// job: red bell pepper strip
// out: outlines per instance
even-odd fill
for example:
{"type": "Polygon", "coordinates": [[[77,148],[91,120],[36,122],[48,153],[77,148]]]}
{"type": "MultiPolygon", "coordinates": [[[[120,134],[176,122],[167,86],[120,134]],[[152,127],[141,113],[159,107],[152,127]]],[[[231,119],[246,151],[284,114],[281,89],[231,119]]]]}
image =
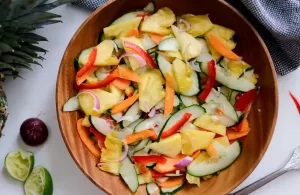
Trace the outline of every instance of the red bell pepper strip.
{"type": "Polygon", "coordinates": [[[91,126],[89,130],[90,130],[91,133],[93,133],[98,141],[98,142],[102,149],[103,146],[104,148],[105,146],[104,141],[105,143],[106,136],[97,131],[96,129],[91,126]]]}
{"type": "Polygon", "coordinates": [[[161,138],[165,138],[170,136],[174,134],[189,120],[192,115],[191,113],[185,113],[183,117],[181,118],[183,119],[178,120],[172,127],[162,133],[161,138]]]}
{"type": "Polygon", "coordinates": [[[152,162],[159,163],[163,164],[167,162],[167,159],[161,156],[155,155],[151,155],[149,156],[132,156],[133,161],[137,163],[146,165],[147,164],[152,162]]]}
{"type": "Polygon", "coordinates": [[[139,55],[149,64],[151,68],[157,68],[157,66],[151,57],[141,48],[137,45],[134,44],[130,42],[124,41],[124,47],[128,48],[133,50],[133,52],[139,55]]]}
{"type": "Polygon", "coordinates": [[[241,95],[237,100],[234,106],[236,110],[245,112],[249,110],[248,109],[249,106],[256,97],[258,93],[258,91],[255,87],[255,89],[250,90],[247,92],[241,95]]]}
{"type": "Polygon", "coordinates": [[[216,73],[215,61],[213,60],[212,60],[207,63],[208,67],[208,79],[206,83],[206,87],[205,88],[198,97],[202,104],[203,103],[204,103],[206,98],[207,98],[209,94],[214,86],[215,85],[216,73]]]}
{"type": "MultiPolygon", "coordinates": [[[[153,179],[166,176],[166,174],[176,174],[176,171],[172,171],[164,173],[161,173],[154,170],[152,170],[152,178],[155,178],[153,179]]],[[[180,174],[184,174],[187,172],[183,169],[178,171],[180,171],[180,174]]]]}
{"type": "Polygon", "coordinates": [[[81,84],[78,86],[75,87],[78,89],[96,89],[101,88],[106,86],[115,80],[117,77],[116,75],[111,73],[112,74],[110,74],[104,79],[96,83],[90,84],[84,84],[86,83],[81,84]]]}
{"type": "Polygon", "coordinates": [[[96,60],[97,54],[97,48],[93,48],[89,56],[87,64],[82,67],[77,73],[77,77],[80,77],[85,73],[91,68],[94,66],[96,60]]]}
{"type": "Polygon", "coordinates": [[[145,16],[149,16],[151,14],[149,12],[145,12],[143,13],[139,13],[135,16],[138,17],[142,17],[144,19],[145,16]]]}
{"type": "Polygon", "coordinates": [[[298,111],[300,115],[300,103],[299,99],[298,99],[293,95],[291,91],[289,91],[289,93],[295,104],[298,110],[298,111]]]}

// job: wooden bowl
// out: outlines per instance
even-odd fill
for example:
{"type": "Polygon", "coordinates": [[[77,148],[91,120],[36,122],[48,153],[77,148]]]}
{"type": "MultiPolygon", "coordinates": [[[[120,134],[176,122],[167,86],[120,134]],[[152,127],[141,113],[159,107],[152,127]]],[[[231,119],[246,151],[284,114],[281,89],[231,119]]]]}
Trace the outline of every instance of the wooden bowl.
{"type": "MultiPolygon", "coordinates": [[[[276,74],[268,50],[260,37],[253,27],[232,7],[228,4],[221,0],[185,0],[181,1],[173,0],[156,0],[156,4],[157,8],[168,7],[172,9],[176,15],[188,13],[197,14],[206,14],[208,13],[213,23],[220,24],[235,30],[237,34],[239,42],[235,52],[244,58],[245,61],[255,67],[256,72],[260,75],[259,84],[261,87],[261,91],[253,106],[249,116],[251,131],[245,143],[243,152],[236,162],[218,176],[215,176],[210,180],[201,183],[201,187],[186,184],[183,190],[177,193],[179,195],[210,194],[214,195],[227,194],[240,184],[254,169],[260,161],[266,150],[272,137],[277,117],[278,107],[278,98],[276,74]]],[[[83,49],[97,45],[98,37],[99,33],[113,20],[125,13],[132,10],[140,9],[146,6],[149,0],[118,0],[110,3],[98,9],[91,15],[86,20],[77,31],[68,45],[61,63],[57,80],[57,95],[56,93],[58,119],[62,135],[66,145],[71,155],[78,166],[87,177],[100,188],[109,194],[122,195],[132,194],[129,189],[119,176],[114,176],[99,170],[95,165],[96,161],[83,144],[78,135],[76,129],[76,122],[81,115],[77,112],[62,112],[62,106],[69,98],[75,95],[77,91],[73,87],[75,76],[75,70],[73,64],[74,58],[76,58],[83,49]]],[[[141,186],[136,194],[146,194],[145,186],[141,186]]]]}

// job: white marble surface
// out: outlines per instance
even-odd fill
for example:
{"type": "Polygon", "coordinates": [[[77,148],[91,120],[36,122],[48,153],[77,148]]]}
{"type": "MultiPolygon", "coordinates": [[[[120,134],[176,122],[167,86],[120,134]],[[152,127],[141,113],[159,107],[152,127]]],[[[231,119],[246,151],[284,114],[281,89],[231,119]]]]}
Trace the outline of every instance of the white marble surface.
{"type": "MultiPolygon", "coordinates": [[[[72,5],[67,5],[53,10],[57,13],[62,15],[63,23],[49,26],[37,32],[48,38],[49,42],[41,43],[43,47],[50,51],[46,56],[47,60],[42,63],[45,68],[35,67],[33,72],[23,70],[22,75],[26,80],[9,80],[4,84],[7,94],[9,102],[9,117],[4,130],[5,136],[0,139],[0,164],[3,164],[5,156],[8,152],[21,148],[34,152],[36,161],[36,165],[42,165],[48,168],[54,180],[54,195],[100,195],[105,194],[84,176],[71,158],[62,139],[58,125],[56,115],[55,98],[56,78],[61,59],[65,49],[72,36],[80,25],[91,12],[72,5]],[[43,119],[51,132],[48,141],[43,145],[35,148],[26,146],[20,139],[19,134],[19,128],[21,124],[25,119],[38,116],[43,119]]],[[[288,94],[289,89],[297,96],[300,97],[300,69],[284,77],[278,77],[279,87],[279,114],[276,129],[270,145],[265,155],[260,163],[253,173],[239,186],[239,189],[249,184],[274,171],[282,166],[290,156],[294,148],[300,144],[300,118],[293,103],[288,94]]],[[[294,195],[300,193],[300,172],[296,171],[284,175],[262,188],[252,194],[258,195],[294,195]]],[[[0,180],[0,195],[18,195],[23,194],[23,188],[22,183],[16,181],[9,177],[1,165],[0,180]]]]}

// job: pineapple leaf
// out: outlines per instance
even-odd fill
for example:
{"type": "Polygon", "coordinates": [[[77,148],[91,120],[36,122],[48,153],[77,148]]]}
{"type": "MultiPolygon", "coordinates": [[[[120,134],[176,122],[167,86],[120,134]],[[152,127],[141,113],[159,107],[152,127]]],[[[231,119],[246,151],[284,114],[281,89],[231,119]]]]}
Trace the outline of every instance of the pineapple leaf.
{"type": "Polygon", "coordinates": [[[53,13],[47,12],[37,12],[29,14],[19,17],[15,19],[25,23],[32,24],[39,22],[50,20],[52,19],[61,17],[62,16],[53,13]]]}
{"type": "Polygon", "coordinates": [[[34,33],[24,33],[20,34],[21,39],[26,42],[39,41],[48,41],[47,38],[44,37],[36,34],[34,33]]]}
{"type": "Polygon", "coordinates": [[[35,45],[29,44],[25,44],[27,45],[23,45],[30,49],[36,52],[42,52],[46,54],[47,51],[48,53],[48,51],[42,48],[35,45]]]}
{"type": "Polygon", "coordinates": [[[20,48],[21,46],[18,42],[18,41],[7,39],[2,39],[1,41],[9,45],[14,48],[20,48]]]}
{"type": "Polygon", "coordinates": [[[32,57],[34,58],[38,58],[39,56],[35,51],[31,49],[26,46],[27,44],[26,45],[22,45],[20,48],[20,50],[26,53],[32,57]]]}
{"type": "Polygon", "coordinates": [[[8,70],[15,71],[15,69],[12,65],[2,62],[0,62],[0,71],[8,70]]]}
{"type": "Polygon", "coordinates": [[[14,72],[11,74],[5,73],[3,77],[3,74],[0,75],[0,78],[3,82],[5,78],[5,77],[9,77],[9,76],[14,78],[12,79],[20,78],[26,80],[17,73],[19,72],[14,72]]]}
{"type": "Polygon", "coordinates": [[[24,64],[28,63],[28,60],[26,60],[22,58],[15,56],[7,54],[5,54],[1,56],[0,59],[4,60],[3,61],[3,62],[8,63],[19,63],[24,64]]]}
{"type": "Polygon", "coordinates": [[[10,0],[1,0],[0,3],[0,22],[1,22],[7,19],[10,11],[9,7],[10,5],[10,0]]]}
{"type": "Polygon", "coordinates": [[[37,12],[43,12],[48,11],[62,5],[73,1],[71,0],[58,0],[56,1],[51,3],[38,5],[38,6],[31,10],[30,13],[37,12]]]}
{"type": "Polygon", "coordinates": [[[10,8],[14,10],[13,18],[15,18],[19,16],[21,16],[27,13],[31,10],[36,6],[37,6],[39,0],[11,0],[11,3],[10,8]]]}
{"type": "Polygon", "coordinates": [[[18,63],[13,63],[12,65],[16,68],[20,68],[29,70],[33,71],[32,67],[28,64],[18,63]]]}
{"type": "Polygon", "coordinates": [[[33,61],[33,58],[31,56],[24,52],[16,50],[15,50],[10,54],[18,56],[24,59],[26,59],[30,61],[33,61]]]}
{"type": "Polygon", "coordinates": [[[58,20],[45,20],[47,21],[35,22],[34,24],[35,28],[41,28],[46,25],[49,25],[57,23],[62,23],[62,21],[58,20]]]}
{"type": "Polygon", "coordinates": [[[1,42],[0,43],[0,51],[3,53],[12,52],[13,50],[11,46],[5,43],[1,42]]]}
{"type": "Polygon", "coordinates": [[[34,25],[30,24],[27,24],[17,20],[13,20],[15,21],[4,21],[1,25],[4,27],[12,27],[10,26],[17,28],[17,29],[22,28],[26,28],[30,29],[34,28],[34,25]]]}

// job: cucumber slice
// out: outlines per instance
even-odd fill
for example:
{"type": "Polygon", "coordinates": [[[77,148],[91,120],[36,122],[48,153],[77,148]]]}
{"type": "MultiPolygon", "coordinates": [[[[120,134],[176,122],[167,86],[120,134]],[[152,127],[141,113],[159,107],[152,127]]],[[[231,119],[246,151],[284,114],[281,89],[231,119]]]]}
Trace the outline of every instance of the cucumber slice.
{"type": "Polygon", "coordinates": [[[176,38],[168,38],[164,40],[159,43],[158,48],[159,50],[166,51],[179,51],[179,44],[176,38]]]}
{"type": "Polygon", "coordinates": [[[122,42],[121,44],[121,40],[117,39],[116,39],[114,40],[113,40],[115,44],[116,44],[119,49],[123,49],[124,48],[122,42]]]}
{"type": "MultiPolygon", "coordinates": [[[[246,92],[250,90],[255,88],[255,85],[246,79],[242,77],[240,78],[238,78],[234,76],[231,75],[233,75],[230,70],[228,70],[220,66],[216,66],[216,80],[220,83],[224,85],[233,90],[239,91],[246,92]]],[[[200,66],[201,70],[206,74],[208,73],[208,70],[207,63],[201,63],[200,66]]]]}
{"type": "Polygon", "coordinates": [[[100,81],[105,79],[109,74],[109,73],[102,72],[104,71],[100,68],[96,70],[95,73],[96,76],[100,81]]]}
{"type": "Polygon", "coordinates": [[[182,119],[185,113],[191,113],[192,115],[187,123],[190,121],[192,121],[197,118],[201,116],[201,115],[205,113],[204,109],[201,106],[197,105],[194,105],[187,107],[178,111],[170,117],[164,126],[161,132],[160,131],[158,141],[162,133],[166,130],[167,130],[175,124],[176,124],[178,120],[182,119]]]}
{"type": "Polygon", "coordinates": [[[239,119],[240,121],[241,119],[244,115],[245,114],[241,111],[237,111],[237,115],[239,119]]]}
{"type": "Polygon", "coordinates": [[[122,112],[119,113],[111,115],[111,118],[116,122],[120,121],[120,119],[121,119],[123,115],[122,112]]]}
{"type": "Polygon", "coordinates": [[[148,50],[153,48],[157,46],[156,45],[152,40],[148,34],[143,34],[143,36],[141,40],[145,50],[148,50]]]}
{"type": "Polygon", "coordinates": [[[89,115],[89,121],[94,128],[101,133],[106,136],[109,133],[107,132],[111,132],[112,128],[112,126],[108,121],[103,118],[100,118],[89,115]]]}
{"type": "Polygon", "coordinates": [[[133,193],[135,193],[137,190],[139,186],[138,179],[135,169],[134,165],[127,156],[122,162],[120,168],[120,174],[122,178],[128,186],[133,193]]]}
{"type": "MultiPolygon", "coordinates": [[[[116,131],[117,133],[117,137],[122,140],[126,138],[125,137],[129,134],[133,133],[134,131],[134,129],[136,126],[137,125],[141,122],[143,121],[143,119],[139,119],[127,127],[123,129],[119,130],[121,131],[116,131]]],[[[137,144],[140,142],[136,143],[137,144]]],[[[131,143],[130,145],[132,145],[131,143]]]]}
{"type": "Polygon", "coordinates": [[[148,3],[148,5],[143,9],[148,12],[153,13],[155,9],[155,5],[154,2],[152,2],[148,3]]]}
{"type": "MultiPolygon", "coordinates": [[[[221,104],[211,103],[206,103],[201,105],[204,109],[205,107],[206,113],[207,113],[211,115],[216,115],[216,109],[218,108],[222,109],[220,107],[221,104]]],[[[220,123],[227,127],[235,126],[238,122],[235,121],[229,117],[225,116],[218,116],[220,123]]]]}
{"type": "MultiPolygon", "coordinates": [[[[200,162],[200,163],[197,162],[197,158],[187,167],[187,171],[190,175],[197,176],[204,176],[216,173],[227,168],[228,167],[237,159],[240,154],[242,150],[242,146],[240,142],[236,141],[228,147],[226,148],[225,155],[217,161],[213,163],[214,162],[208,162],[208,160],[200,162]]],[[[197,156],[200,157],[201,159],[201,156],[197,156]]]]}
{"type": "Polygon", "coordinates": [[[185,182],[182,183],[182,184],[169,188],[161,188],[160,191],[160,195],[173,195],[177,192],[181,190],[184,186],[185,182]]]}
{"type": "Polygon", "coordinates": [[[134,164],[135,170],[137,175],[141,174],[141,172],[139,170],[138,164],[134,164]]]}
{"type": "Polygon", "coordinates": [[[200,56],[196,58],[196,60],[199,64],[200,65],[200,69],[201,69],[201,65],[204,64],[207,66],[207,63],[212,60],[214,60],[214,59],[211,55],[210,53],[202,53],[199,55],[200,56]]]}
{"type": "MultiPolygon", "coordinates": [[[[177,95],[175,95],[174,98],[174,107],[179,108],[181,106],[181,102],[177,95]]],[[[164,109],[165,104],[165,100],[164,99],[162,100],[156,105],[155,106],[156,109],[164,109]]]]}
{"type": "Polygon", "coordinates": [[[82,58],[91,52],[91,51],[93,47],[86,49],[81,52],[78,58],[78,62],[80,67],[82,66],[80,62],[82,62],[82,58]]]}
{"type": "Polygon", "coordinates": [[[139,151],[140,150],[144,149],[144,148],[148,143],[150,140],[151,139],[145,139],[143,140],[139,143],[139,144],[135,146],[134,151],[135,152],[139,151]]]}
{"type": "Polygon", "coordinates": [[[121,127],[123,128],[128,126],[134,122],[141,117],[142,113],[142,112],[139,107],[139,103],[138,101],[134,103],[125,113],[123,117],[129,117],[133,120],[127,121],[128,120],[123,120],[121,123],[121,127]]]}
{"type": "Polygon", "coordinates": [[[73,96],[75,97],[72,97],[64,104],[63,109],[64,112],[75,111],[80,109],[80,106],[77,96],[73,96]]]}
{"type": "Polygon", "coordinates": [[[181,95],[188,96],[194,96],[199,94],[201,90],[200,89],[200,80],[199,76],[195,71],[191,69],[192,73],[191,78],[193,81],[192,87],[188,90],[184,92],[180,92],[181,95]]]}
{"type": "Polygon", "coordinates": [[[231,96],[232,90],[225,86],[221,86],[220,88],[220,92],[226,96],[229,101],[231,96]]]}
{"type": "Polygon", "coordinates": [[[148,183],[146,186],[147,195],[151,195],[155,193],[159,188],[155,183],[148,183]]]}
{"type": "Polygon", "coordinates": [[[165,123],[168,119],[168,117],[164,117],[164,116],[161,112],[160,114],[156,114],[154,117],[145,119],[145,120],[140,123],[135,127],[134,132],[136,133],[150,128],[154,130],[157,134],[158,135],[165,124],[165,123]]]}
{"type": "Polygon", "coordinates": [[[196,96],[190,97],[185,96],[181,95],[179,96],[183,104],[187,107],[191,106],[192,105],[199,105],[199,102],[196,96]]]}
{"type": "Polygon", "coordinates": [[[212,89],[210,93],[206,99],[205,102],[208,103],[214,103],[219,104],[220,108],[222,108],[224,115],[225,115],[232,119],[236,122],[238,122],[238,118],[236,112],[234,108],[230,103],[226,97],[221,93],[219,93],[214,89],[212,89]]]}
{"type": "Polygon", "coordinates": [[[236,96],[240,93],[237,91],[232,91],[231,95],[229,100],[232,105],[234,106],[236,102],[236,96]]]}

